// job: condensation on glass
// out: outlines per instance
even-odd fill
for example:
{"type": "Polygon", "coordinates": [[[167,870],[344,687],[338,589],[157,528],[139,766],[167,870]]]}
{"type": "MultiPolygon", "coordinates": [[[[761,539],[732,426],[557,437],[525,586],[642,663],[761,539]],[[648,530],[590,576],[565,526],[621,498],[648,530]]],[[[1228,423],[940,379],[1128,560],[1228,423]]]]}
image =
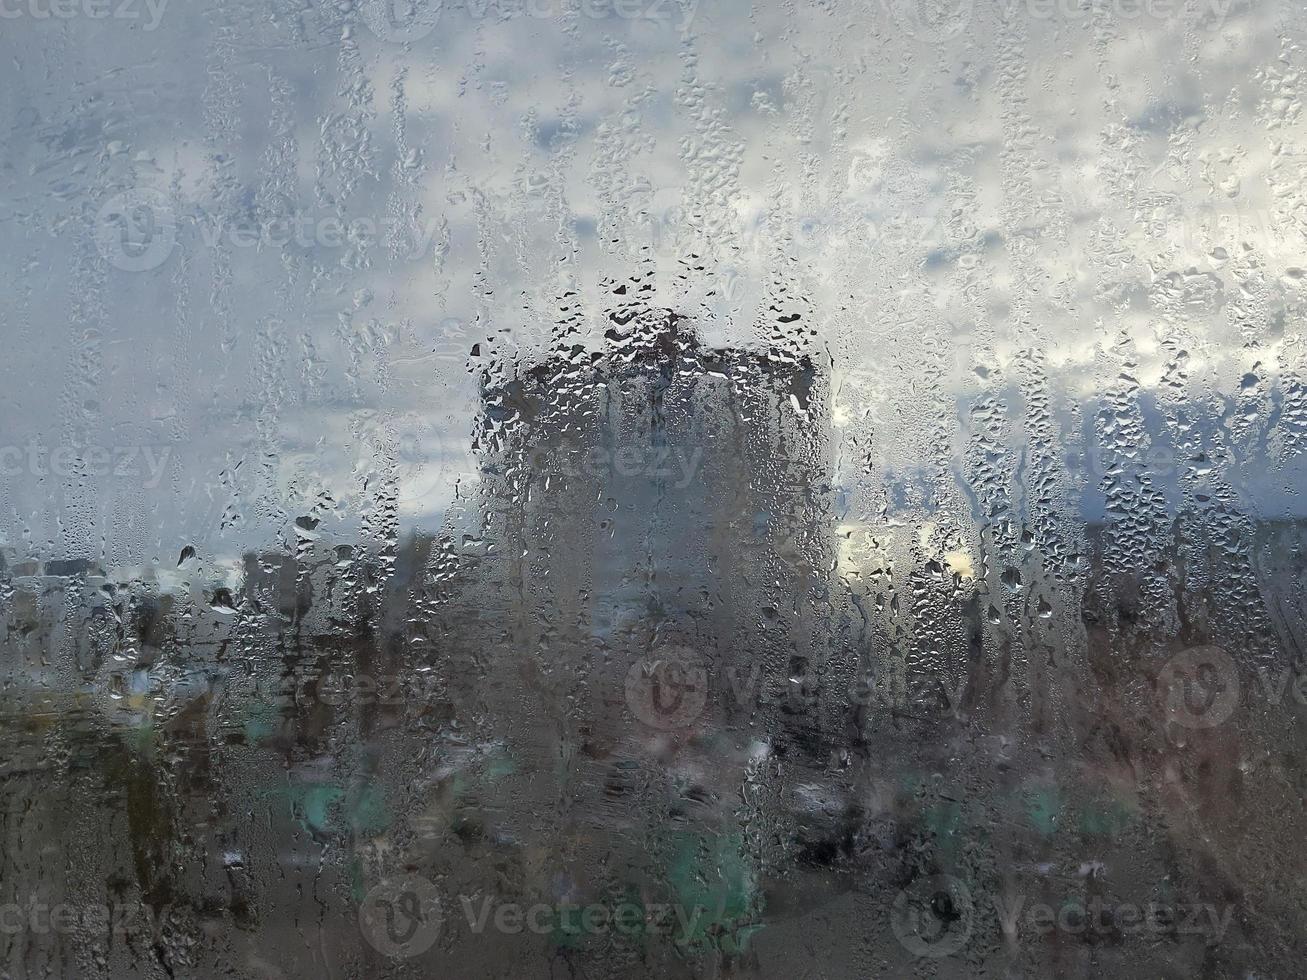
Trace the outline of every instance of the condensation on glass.
{"type": "Polygon", "coordinates": [[[1307,125],[1302,110],[1307,15],[1290,0],[754,0],[313,0],[5,0],[0,3],[0,339],[0,977],[1292,977],[1302,973],[1307,718],[1307,339],[1307,125]]]}

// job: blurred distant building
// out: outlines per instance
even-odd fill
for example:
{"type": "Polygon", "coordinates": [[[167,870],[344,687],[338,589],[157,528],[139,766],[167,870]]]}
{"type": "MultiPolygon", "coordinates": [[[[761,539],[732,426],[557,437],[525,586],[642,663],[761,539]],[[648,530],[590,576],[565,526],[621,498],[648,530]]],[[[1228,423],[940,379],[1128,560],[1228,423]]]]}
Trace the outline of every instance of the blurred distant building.
{"type": "Polygon", "coordinates": [[[788,680],[821,668],[829,658],[829,623],[813,621],[830,581],[833,546],[828,515],[828,372],[810,354],[709,347],[670,311],[649,310],[618,318],[602,349],[564,348],[486,387],[479,435],[483,456],[481,495],[451,553],[435,559],[446,643],[441,661],[463,729],[486,748],[482,776],[467,809],[483,816],[488,836],[554,853],[548,871],[588,878],[568,883],[586,895],[654,885],[661,868],[676,867],[680,849],[695,853],[726,849],[741,870],[717,894],[730,918],[748,914],[763,837],[745,840],[733,815],[749,770],[765,771],[779,755],[800,766],[825,761],[820,720],[787,695],[788,680]]]}

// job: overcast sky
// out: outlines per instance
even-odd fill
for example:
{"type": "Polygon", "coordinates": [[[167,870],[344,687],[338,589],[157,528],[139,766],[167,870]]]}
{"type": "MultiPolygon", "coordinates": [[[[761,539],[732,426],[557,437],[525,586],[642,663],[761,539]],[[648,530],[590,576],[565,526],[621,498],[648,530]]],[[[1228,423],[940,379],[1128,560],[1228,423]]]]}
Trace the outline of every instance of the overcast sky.
{"type": "Polygon", "coordinates": [[[363,3],[0,0],[0,256],[8,272],[1,310],[0,543],[26,554],[98,557],[118,565],[174,559],[184,543],[225,553],[284,540],[295,516],[311,512],[347,539],[395,493],[402,529],[437,525],[459,481],[475,481],[467,443],[475,401],[468,353],[529,360],[561,322],[574,321],[591,343],[603,335],[609,280],[654,271],[651,303],[681,310],[713,341],[754,344],[800,332],[835,363],[832,475],[852,514],[927,508],[913,484],[948,472],[930,507],[966,509],[982,445],[994,448],[998,478],[1018,496],[1032,455],[1064,460],[1067,505],[1092,520],[1102,511],[1096,487],[1135,429],[1102,428],[1093,409],[1105,399],[1156,442],[1146,464],[1180,507],[1186,482],[1215,481],[1255,517],[1296,513],[1307,415],[1293,415],[1303,378],[1307,139],[1299,98],[1307,17],[1293,4],[1262,0],[745,3],[728,0],[492,0],[393,10],[363,3]]]}

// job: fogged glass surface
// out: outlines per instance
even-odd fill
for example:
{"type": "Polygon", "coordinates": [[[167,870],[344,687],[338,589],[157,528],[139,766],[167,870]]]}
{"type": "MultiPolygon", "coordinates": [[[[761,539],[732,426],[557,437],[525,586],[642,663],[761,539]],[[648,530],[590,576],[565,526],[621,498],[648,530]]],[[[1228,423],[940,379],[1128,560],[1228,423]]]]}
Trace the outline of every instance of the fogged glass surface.
{"type": "Polygon", "coordinates": [[[1305,10],[1277,0],[0,0],[0,940],[0,978],[687,977],[1295,978],[1307,944],[1307,597],[1307,192],[1305,10]]]}

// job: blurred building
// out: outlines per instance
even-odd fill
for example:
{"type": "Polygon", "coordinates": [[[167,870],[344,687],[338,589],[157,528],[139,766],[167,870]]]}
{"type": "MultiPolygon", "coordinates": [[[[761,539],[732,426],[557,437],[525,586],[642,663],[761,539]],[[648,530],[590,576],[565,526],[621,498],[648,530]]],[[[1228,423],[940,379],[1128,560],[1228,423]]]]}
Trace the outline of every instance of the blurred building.
{"type": "Polygon", "coordinates": [[[496,845],[514,844],[523,863],[535,852],[541,864],[523,872],[524,885],[570,891],[588,899],[633,889],[662,902],[691,896],[674,871],[715,855],[713,875],[732,869],[709,889],[723,927],[740,924],[761,907],[758,869],[776,835],[762,832],[769,770],[779,764],[821,767],[831,750],[820,734],[827,723],[790,691],[790,681],[824,668],[830,657],[830,623],[813,619],[829,584],[833,550],[828,502],[827,370],[811,354],[709,347],[672,311],[648,310],[617,317],[602,349],[564,348],[484,387],[483,472],[478,505],[465,513],[455,552],[435,561],[445,646],[439,670],[449,677],[462,731],[483,748],[475,798],[466,801],[496,845]],[[758,784],[756,835],[741,831],[739,788],[752,780],[758,784]]]}

